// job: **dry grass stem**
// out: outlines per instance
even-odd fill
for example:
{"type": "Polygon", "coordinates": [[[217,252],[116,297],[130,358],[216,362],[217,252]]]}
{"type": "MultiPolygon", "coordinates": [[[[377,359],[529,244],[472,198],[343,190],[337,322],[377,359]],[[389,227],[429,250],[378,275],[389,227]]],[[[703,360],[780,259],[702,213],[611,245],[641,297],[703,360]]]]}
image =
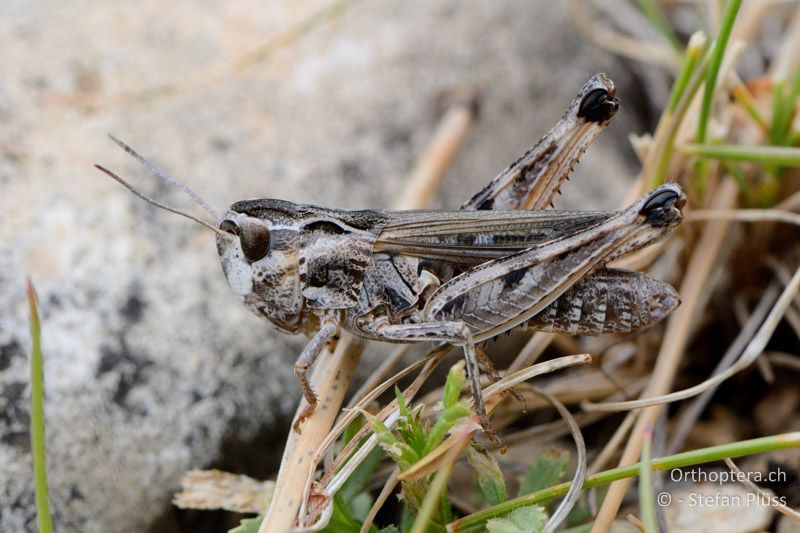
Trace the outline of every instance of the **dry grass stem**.
{"type": "MultiPolygon", "coordinates": [[[[407,403],[413,399],[420,388],[427,380],[449,350],[450,346],[442,345],[431,351],[424,359],[425,365],[411,385],[402,391],[402,395],[407,403]]],[[[326,487],[334,474],[340,468],[344,461],[360,442],[372,430],[367,426],[363,426],[339,454],[336,460],[330,466],[319,482],[321,487],[326,487]]],[[[392,424],[394,419],[399,413],[396,399],[392,399],[375,417],[384,421],[388,425],[392,424]]],[[[322,446],[317,451],[316,458],[317,462],[326,451],[322,446]]],[[[360,446],[368,451],[374,446],[376,442],[369,442],[360,446]]],[[[344,415],[353,417],[351,412],[344,415]]],[[[351,457],[348,461],[357,459],[355,457],[351,457]]],[[[330,440],[331,445],[336,438],[330,440]]]]}
{"type": "Polygon", "coordinates": [[[372,391],[376,389],[397,364],[399,364],[412,346],[408,344],[403,344],[397,346],[392,352],[370,375],[367,379],[352,396],[346,407],[349,409],[354,407],[359,403],[372,391]]]}
{"type": "Polygon", "coordinates": [[[661,405],[689,398],[714,388],[726,380],[747,367],[762,353],[773,332],[782,319],[800,287],[800,269],[798,269],[789,284],[784,291],[757,332],[752,338],[736,363],[719,374],[714,376],[695,386],[668,394],[634,401],[597,404],[584,404],[584,408],[588,410],[611,410],[616,411],[661,405]]]}
{"type": "MultiPolygon", "coordinates": [[[[330,450],[335,442],[341,435],[347,426],[352,422],[374,401],[383,393],[400,380],[409,375],[422,366],[426,366],[409,388],[404,391],[404,397],[410,401],[447,351],[440,347],[432,351],[424,357],[410,365],[375,387],[371,390],[352,407],[348,408],[317,449],[315,455],[315,459],[317,463],[325,453],[330,450]]],[[[353,438],[349,447],[343,450],[339,457],[346,457],[351,448],[355,446],[360,438],[353,438]]],[[[334,469],[340,465],[334,462],[329,469],[334,469]]],[[[368,428],[362,428],[365,433],[356,436],[367,434],[368,428]]]]}
{"type": "Polygon", "coordinates": [[[535,363],[556,336],[554,333],[539,332],[535,332],[516,357],[507,370],[507,373],[512,373],[529,366],[535,363]]]}
{"type": "Polygon", "coordinates": [[[577,0],[569,0],[570,13],[577,28],[592,41],[604,48],[625,57],[646,63],[665,67],[672,71],[676,71],[680,67],[679,60],[674,51],[664,44],[638,39],[598,25],[591,16],[591,7],[589,2],[577,0]]]}
{"type": "Polygon", "coordinates": [[[687,214],[686,220],[690,222],[698,221],[721,220],[753,222],[763,222],[767,221],[776,222],[781,222],[800,226],[800,215],[792,212],[776,209],[732,209],[730,210],[701,210],[693,211],[687,214]]]}
{"type": "Polygon", "coordinates": [[[447,112],[440,122],[434,137],[427,150],[419,160],[410,175],[401,196],[393,207],[400,210],[422,208],[429,205],[439,188],[446,169],[450,166],[468,131],[473,121],[477,104],[477,91],[470,89],[465,89],[451,96],[452,101],[447,112]]]}
{"type": "Polygon", "coordinates": [[[591,362],[591,356],[588,354],[575,355],[562,357],[552,360],[540,363],[506,376],[498,382],[491,385],[484,390],[484,397],[487,399],[493,396],[511,388],[538,375],[549,373],[568,367],[591,362]]]}
{"type": "MultiPolygon", "coordinates": [[[[316,410],[303,426],[301,435],[290,430],[278,475],[272,502],[259,529],[259,533],[264,533],[290,530],[304,501],[306,481],[316,468],[316,464],[312,459],[315,451],[326,437],[335,420],[351,379],[358,365],[364,344],[343,333],[333,353],[322,353],[312,370],[311,384],[321,400],[316,410]]],[[[298,416],[305,407],[305,399],[297,409],[298,416]]]]}
{"type": "Polygon", "coordinates": [[[536,388],[535,392],[548,400],[556,409],[569,427],[576,447],[576,466],[571,487],[542,529],[542,533],[552,533],[565,519],[576,503],[581,494],[586,474],[587,457],[585,443],[580,428],[572,415],[567,408],[552,395],[541,389],[536,388]]]}
{"type": "Polygon", "coordinates": [[[623,421],[617,428],[611,438],[603,448],[588,469],[588,473],[591,475],[601,471],[610,461],[613,455],[615,454],[630,431],[636,419],[638,413],[634,411],[628,412],[623,421]]]}
{"type": "Polygon", "coordinates": [[[790,518],[795,524],[800,524],[800,512],[797,511],[779,502],[774,502],[774,498],[772,497],[748,478],[747,474],[741,471],[738,467],[730,458],[726,458],[725,463],[731,471],[737,474],[736,479],[760,497],[762,505],[766,505],[774,508],[779,512],[790,518]]]}
{"type": "MultiPolygon", "coordinates": [[[[561,419],[532,426],[528,428],[504,435],[503,440],[509,448],[513,448],[514,446],[530,442],[544,443],[559,438],[569,433],[570,428],[566,421],[561,419]]],[[[580,427],[592,424],[606,417],[607,413],[589,413],[579,412],[572,415],[580,427]]],[[[496,444],[490,448],[497,448],[496,444]]]]}
{"type": "Polygon", "coordinates": [[[796,357],[798,355],[781,352],[770,351],[763,354],[770,362],[772,364],[776,366],[780,366],[800,372],[800,358],[796,357]]]}
{"type": "Polygon", "coordinates": [[[260,512],[268,505],[272,498],[275,483],[271,481],[259,481],[243,475],[237,475],[217,470],[191,470],[184,475],[181,481],[182,491],[174,496],[173,504],[179,508],[203,510],[210,509],[222,509],[242,513],[260,512]]]}
{"type": "MultiPolygon", "coordinates": [[[[763,322],[778,296],[778,288],[774,285],[770,285],[762,296],[758,304],[745,323],[734,341],[720,360],[712,375],[717,375],[732,365],[740,356],[763,322]]],[[[692,402],[690,406],[682,412],[672,433],[671,439],[666,448],[666,454],[676,453],[683,445],[692,427],[703,411],[712,397],[716,387],[712,387],[704,392],[692,402]]]]}
{"type": "MultiPolygon", "coordinates": [[[[653,373],[653,379],[643,394],[647,397],[662,395],[669,389],[688,342],[690,332],[699,313],[699,299],[706,287],[708,278],[719,253],[723,241],[728,233],[730,223],[726,221],[710,221],[704,229],[695,253],[691,259],[679,292],[682,296],[683,303],[672,315],[669,320],[653,373]]],[[[623,466],[635,463],[640,458],[644,432],[647,427],[653,426],[661,412],[661,406],[654,406],[646,409],[640,413],[626,446],[619,464],[623,466]]],[[[604,532],[609,530],[632,480],[621,480],[612,483],[599,511],[592,529],[592,533],[604,532]]],[[[736,185],[729,179],[722,182],[720,189],[714,199],[716,209],[728,209],[734,206],[737,194],[736,185]]]]}
{"type": "Polygon", "coordinates": [[[400,471],[398,467],[395,467],[387,479],[381,491],[366,516],[359,533],[368,533],[378,513],[381,508],[392,494],[399,481],[399,475],[400,471]]]}

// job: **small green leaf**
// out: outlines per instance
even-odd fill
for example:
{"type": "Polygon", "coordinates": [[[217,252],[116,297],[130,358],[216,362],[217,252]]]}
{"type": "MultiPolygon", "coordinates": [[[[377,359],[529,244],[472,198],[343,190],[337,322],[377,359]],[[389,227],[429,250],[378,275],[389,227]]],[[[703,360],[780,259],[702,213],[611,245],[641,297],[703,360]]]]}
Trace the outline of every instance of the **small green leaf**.
{"type": "Polygon", "coordinates": [[[398,406],[401,418],[409,418],[410,412],[405,402],[405,399],[399,387],[395,386],[395,396],[398,403],[398,406]]]}
{"type": "Polygon", "coordinates": [[[543,527],[546,520],[546,515],[543,508],[539,506],[527,506],[515,510],[505,517],[492,519],[488,520],[486,526],[488,533],[538,533],[543,527]]]}
{"type": "Polygon", "coordinates": [[[407,469],[419,460],[419,454],[407,444],[401,441],[387,428],[383,422],[376,417],[369,417],[373,430],[381,446],[384,450],[398,465],[403,470],[407,469]]]}
{"type": "Polygon", "coordinates": [[[482,448],[481,449],[474,443],[466,448],[466,459],[476,472],[479,486],[482,493],[490,505],[496,505],[504,502],[508,500],[507,492],[503,475],[496,460],[482,448]]]}
{"type": "Polygon", "coordinates": [[[382,529],[381,529],[379,533],[400,533],[399,529],[395,526],[393,525],[389,525],[382,529]]]}
{"type": "Polygon", "coordinates": [[[395,395],[398,403],[400,414],[397,424],[397,433],[403,441],[408,445],[421,457],[426,442],[425,431],[420,420],[422,405],[415,409],[410,409],[406,406],[404,398],[399,388],[395,388],[395,395]]]}
{"type": "Polygon", "coordinates": [[[466,381],[466,377],[465,370],[464,361],[463,359],[453,365],[449,371],[444,388],[443,397],[443,405],[445,410],[455,405],[459,398],[466,381]]]}
{"type": "Polygon", "coordinates": [[[447,433],[459,419],[463,418],[470,415],[470,411],[465,402],[459,402],[444,411],[428,434],[421,456],[425,456],[438,446],[443,440],[447,433]]]}
{"type": "Polygon", "coordinates": [[[235,528],[228,531],[228,533],[257,533],[263,520],[263,516],[258,516],[254,518],[248,518],[241,520],[240,524],[235,528]]]}
{"type": "Polygon", "coordinates": [[[536,461],[528,469],[522,481],[519,492],[519,496],[526,495],[558,484],[562,479],[565,473],[569,460],[569,455],[566,451],[550,450],[539,455],[536,461]]]}

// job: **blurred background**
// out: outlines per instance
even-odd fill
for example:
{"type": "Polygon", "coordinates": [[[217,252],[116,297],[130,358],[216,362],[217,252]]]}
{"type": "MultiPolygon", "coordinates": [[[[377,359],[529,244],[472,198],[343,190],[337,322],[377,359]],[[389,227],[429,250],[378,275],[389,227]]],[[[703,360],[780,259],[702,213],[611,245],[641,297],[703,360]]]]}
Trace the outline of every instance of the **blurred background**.
{"type": "MultiPolygon", "coordinates": [[[[59,2],[5,0],[0,9],[0,421],[0,531],[24,531],[34,529],[28,409],[28,317],[24,291],[26,275],[31,277],[40,297],[46,370],[49,464],[52,504],[59,531],[195,531],[210,515],[178,514],[169,503],[183,473],[194,467],[217,467],[262,478],[274,476],[291,416],[300,396],[290,367],[306,340],[281,335],[246,310],[225,284],[210,231],[145,204],[92,168],[98,162],[121,173],[158,200],[203,215],[189,198],[153,178],[106,137],[112,132],[192,187],[217,210],[243,198],[269,197],[348,208],[387,208],[402,189],[407,174],[433,134],[447,94],[468,86],[480,91],[480,113],[444,183],[436,205],[454,208],[530,147],[556,121],[584,82],[598,70],[615,80],[623,104],[619,116],[583,160],[558,203],[560,208],[608,208],[618,206],[639,166],[627,135],[650,131],[668,87],[660,70],[617,58],[581,35],[565,2],[519,0],[500,2],[441,0],[220,2],[121,1],[101,3],[78,0],[59,2]]],[[[599,12],[646,35],[653,32],[630,3],[596,2],[599,12]]],[[[366,372],[381,349],[368,348],[363,363],[366,372]]]]}

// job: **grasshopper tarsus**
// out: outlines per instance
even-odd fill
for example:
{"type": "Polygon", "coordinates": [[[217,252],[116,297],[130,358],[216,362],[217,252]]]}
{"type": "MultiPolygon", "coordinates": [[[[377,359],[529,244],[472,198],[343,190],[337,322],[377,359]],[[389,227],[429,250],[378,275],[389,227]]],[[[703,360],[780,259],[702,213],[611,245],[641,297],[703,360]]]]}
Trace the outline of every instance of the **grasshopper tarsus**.
{"type": "Polygon", "coordinates": [[[527,404],[525,399],[523,395],[516,390],[514,387],[507,389],[507,393],[511,395],[517,402],[520,406],[520,410],[522,414],[527,414],[527,404]]]}
{"type": "Polygon", "coordinates": [[[483,417],[479,416],[480,423],[482,427],[485,437],[496,446],[499,450],[501,454],[504,454],[509,450],[504,442],[496,433],[492,427],[490,421],[484,413],[483,417]]]}
{"type": "Polygon", "coordinates": [[[298,434],[298,435],[302,434],[302,426],[305,422],[314,412],[316,408],[316,402],[307,404],[305,407],[297,417],[292,426],[294,432],[298,434]]]}

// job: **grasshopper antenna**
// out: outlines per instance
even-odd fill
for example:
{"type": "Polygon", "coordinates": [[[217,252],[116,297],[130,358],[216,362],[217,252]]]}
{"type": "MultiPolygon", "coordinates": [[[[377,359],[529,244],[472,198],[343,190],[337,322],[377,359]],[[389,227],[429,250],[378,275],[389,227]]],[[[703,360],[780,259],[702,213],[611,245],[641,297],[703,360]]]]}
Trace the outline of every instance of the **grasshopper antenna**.
{"type": "MultiPolygon", "coordinates": [[[[216,220],[220,218],[219,214],[212,208],[197,194],[184,183],[170,175],[155,164],[142,156],[131,147],[113,134],[109,134],[110,139],[147,168],[152,174],[186,193],[216,220]]],[[[99,168],[105,172],[142,198],[147,200],[152,204],[156,205],[157,203],[143,197],[143,195],[137,192],[129,185],[120,180],[118,176],[114,176],[105,169],[99,168]]]]}
{"type": "Polygon", "coordinates": [[[161,209],[184,217],[210,229],[219,235],[230,239],[230,234],[220,230],[214,226],[196,217],[161,203],[147,196],[135,188],[124,179],[112,171],[96,163],[95,167],[119,183],[139,198],[152,205],[161,209]]]}

